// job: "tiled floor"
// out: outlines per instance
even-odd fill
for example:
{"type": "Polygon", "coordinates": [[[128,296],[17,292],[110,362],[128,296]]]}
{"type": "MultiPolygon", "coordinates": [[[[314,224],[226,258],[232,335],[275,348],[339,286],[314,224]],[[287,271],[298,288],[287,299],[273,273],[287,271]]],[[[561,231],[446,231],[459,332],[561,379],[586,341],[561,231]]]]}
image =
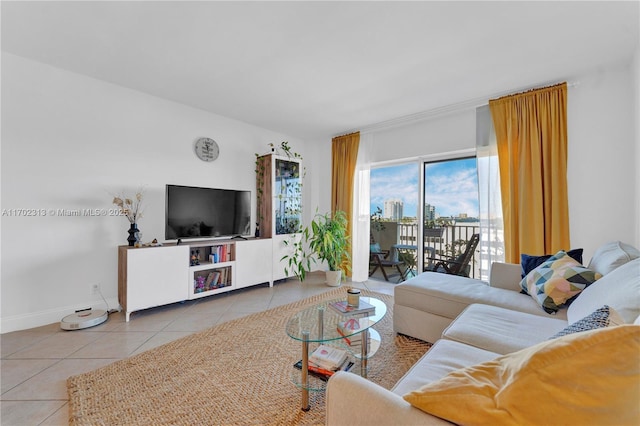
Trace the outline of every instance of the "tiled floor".
{"type": "MultiPolygon", "coordinates": [[[[112,314],[105,323],[88,329],[73,331],[62,331],[57,323],[33,329],[0,335],[1,361],[1,395],[0,422],[1,426],[68,425],[68,412],[66,382],[67,377],[89,371],[223,322],[278,306],[333,289],[324,285],[324,273],[312,273],[303,284],[295,279],[277,283],[271,289],[266,285],[252,287],[197,300],[152,309],[132,314],[130,323],[125,322],[123,313],[112,314]]],[[[349,283],[350,286],[364,288],[386,294],[393,294],[393,284],[371,279],[364,283],[349,283]]]]}

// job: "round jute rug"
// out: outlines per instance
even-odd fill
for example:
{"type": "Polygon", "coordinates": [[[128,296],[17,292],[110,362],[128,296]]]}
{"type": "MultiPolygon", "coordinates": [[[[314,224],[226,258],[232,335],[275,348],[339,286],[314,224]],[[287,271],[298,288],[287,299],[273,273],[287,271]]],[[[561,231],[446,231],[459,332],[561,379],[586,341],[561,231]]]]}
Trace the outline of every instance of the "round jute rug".
{"type": "MultiPolygon", "coordinates": [[[[299,359],[300,343],[288,337],[285,332],[285,324],[292,314],[311,305],[344,295],[344,289],[339,288],[300,301],[227,322],[87,373],[70,377],[67,382],[71,425],[288,425],[325,424],[324,392],[311,392],[311,411],[305,412],[300,409],[301,391],[291,381],[292,364],[299,359]]],[[[375,326],[382,338],[380,349],[370,361],[368,379],[388,389],[429,349],[429,343],[395,334],[392,329],[392,296],[363,291],[363,295],[378,297],[387,304],[388,310],[385,318],[375,326]]]]}

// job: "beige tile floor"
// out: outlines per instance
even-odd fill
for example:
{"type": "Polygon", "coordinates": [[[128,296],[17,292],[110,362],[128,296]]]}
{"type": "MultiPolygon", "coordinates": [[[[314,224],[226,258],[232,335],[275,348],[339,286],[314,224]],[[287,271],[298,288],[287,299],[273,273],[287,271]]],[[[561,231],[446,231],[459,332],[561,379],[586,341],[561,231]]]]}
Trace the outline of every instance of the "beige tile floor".
{"type": "MultiPolygon", "coordinates": [[[[215,325],[253,313],[282,305],[333,289],[324,285],[324,273],[312,273],[304,283],[294,280],[278,282],[271,288],[266,285],[257,286],[196,300],[151,309],[132,314],[130,322],[125,322],[123,313],[113,313],[105,323],[88,329],[73,331],[62,331],[57,323],[33,329],[2,334],[0,338],[1,359],[0,364],[1,377],[0,422],[1,426],[68,425],[68,410],[66,386],[66,379],[70,376],[89,371],[215,325]]],[[[394,284],[375,279],[371,279],[363,283],[349,283],[349,285],[392,295],[394,284]]]]}

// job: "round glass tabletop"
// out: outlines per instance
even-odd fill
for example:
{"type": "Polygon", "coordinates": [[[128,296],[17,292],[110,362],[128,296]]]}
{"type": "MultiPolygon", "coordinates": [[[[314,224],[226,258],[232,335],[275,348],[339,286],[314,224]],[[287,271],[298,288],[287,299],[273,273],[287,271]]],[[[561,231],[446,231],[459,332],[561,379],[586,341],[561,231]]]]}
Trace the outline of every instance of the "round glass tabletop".
{"type": "Polygon", "coordinates": [[[343,338],[370,328],[381,320],[385,315],[387,311],[386,303],[376,298],[361,296],[360,300],[371,305],[375,308],[373,312],[356,313],[349,312],[344,314],[334,307],[338,303],[345,302],[345,299],[339,299],[327,301],[305,309],[293,315],[286,324],[286,333],[292,338],[300,341],[317,342],[326,342],[343,338]],[[354,330],[341,333],[338,330],[338,324],[349,320],[357,318],[359,326],[354,330]]]}

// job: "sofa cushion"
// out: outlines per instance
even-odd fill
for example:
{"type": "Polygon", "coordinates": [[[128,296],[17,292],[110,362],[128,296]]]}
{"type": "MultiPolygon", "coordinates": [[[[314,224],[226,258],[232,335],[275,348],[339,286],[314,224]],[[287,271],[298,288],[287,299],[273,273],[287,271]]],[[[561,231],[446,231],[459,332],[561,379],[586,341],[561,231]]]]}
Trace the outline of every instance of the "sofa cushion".
{"type": "Polygon", "coordinates": [[[569,325],[562,330],[552,336],[551,339],[561,337],[569,334],[612,326],[621,325],[625,323],[624,321],[615,310],[606,305],[605,305],[584,318],[569,325]]]}
{"type": "Polygon", "coordinates": [[[640,365],[637,361],[637,355],[640,350],[640,327],[632,325],[623,325],[573,334],[546,341],[523,350],[499,357],[493,360],[452,372],[439,381],[430,383],[403,396],[413,406],[426,412],[458,424],[498,424],[502,425],[549,424],[550,420],[555,424],[640,424],[640,388],[638,384],[640,365]]]}
{"type": "MultiPolygon", "coordinates": [[[[528,296],[515,291],[491,287],[485,282],[473,279],[452,275],[430,272],[425,272],[394,287],[394,304],[404,306],[436,315],[446,318],[455,319],[469,304],[478,303],[496,306],[544,316],[548,315],[528,296]]],[[[566,309],[562,309],[556,313],[556,318],[566,318],[566,309]]]]}
{"type": "MultiPolygon", "coordinates": [[[[526,254],[521,254],[521,278],[525,277],[534,269],[551,258],[553,255],[549,254],[540,256],[534,256],[526,254]]],[[[582,254],[583,256],[583,248],[574,249],[567,251],[567,254],[581,264],[583,263],[582,254]]]]}
{"type": "Polygon", "coordinates": [[[553,334],[562,330],[567,326],[567,321],[549,316],[535,315],[497,307],[479,304],[473,304],[463,311],[449,326],[443,333],[441,337],[501,354],[505,354],[523,349],[546,340],[553,334]]]}
{"type": "Polygon", "coordinates": [[[494,359],[499,356],[499,354],[466,345],[456,342],[445,340],[438,340],[409,370],[395,385],[391,391],[400,396],[401,396],[428,383],[439,380],[447,374],[455,370],[494,359]]]}
{"type": "Polygon", "coordinates": [[[521,282],[521,287],[548,313],[556,312],[559,308],[599,278],[601,274],[584,267],[564,251],[560,251],[529,273],[521,282]]]}
{"type": "Polygon", "coordinates": [[[626,323],[632,323],[640,314],[640,257],[619,267],[601,278],[582,292],[567,309],[567,317],[569,324],[576,322],[606,304],[616,310],[626,323]]]}
{"type": "Polygon", "coordinates": [[[626,263],[635,259],[640,258],[640,251],[629,245],[618,241],[614,241],[601,246],[596,250],[589,263],[588,268],[596,271],[604,275],[606,275],[626,263]]]}

